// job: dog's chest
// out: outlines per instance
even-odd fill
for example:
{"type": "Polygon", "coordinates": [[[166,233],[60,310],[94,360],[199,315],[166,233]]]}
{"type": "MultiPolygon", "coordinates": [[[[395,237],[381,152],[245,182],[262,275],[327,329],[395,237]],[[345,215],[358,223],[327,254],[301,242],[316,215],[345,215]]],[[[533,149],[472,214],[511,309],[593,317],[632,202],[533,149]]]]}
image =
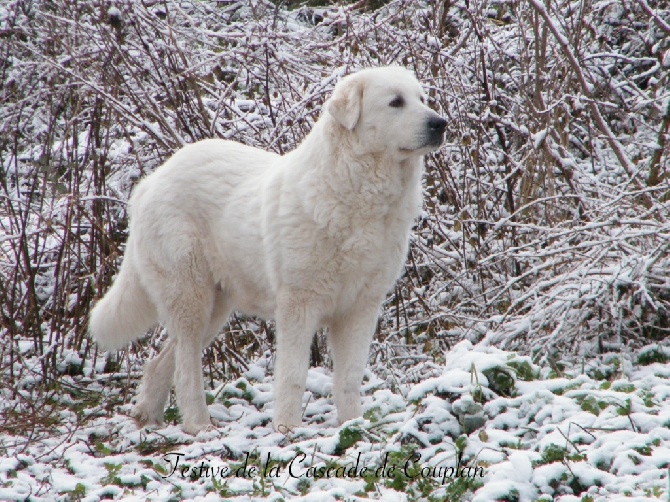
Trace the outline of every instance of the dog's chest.
{"type": "Polygon", "coordinates": [[[398,270],[404,262],[408,243],[411,221],[407,218],[398,218],[396,214],[379,215],[361,214],[352,219],[352,225],[342,230],[335,239],[331,239],[333,250],[329,266],[332,280],[338,284],[340,288],[355,290],[366,284],[377,284],[384,289],[389,288],[398,275],[398,270]]]}
{"type": "Polygon", "coordinates": [[[400,241],[404,229],[395,227],[391,219],[372,218],[361,215],[354,220],[352,225],[341,231],[336,246],[341,256],[352,263],[365,263],[369,261],[375,263],[380,255],[386,255],[389,247],[395,241],[400,241]]]}
{"type": "MultiPolygon", "coordinates": [[[[377,298],[389,290],[400,273],[406,257],[411,226],[420,206],[420,185],[416,183],[390,183],[397,186],[391,190],[383,184],[364,183],[362,179],[354,186],[330,180],[308,178],[301,188],[284,196],[284,203],[298,211],[267,215],[275,222],[272,226],[277,232],[281,259],[273,262],[281,269],[279,283],[314,291],[333,300],[335,309],[348,308],[344,304],[368,293],[377,298]]],[[[268,247],[269,253],[275,253],[277,248],[268,247]]]]}
{"type": "Polygon", "coordinates": [[[384,197],[379,194],[355,197],[351,204],[344,203],[331,205],[326,225],[321,228],[324,238],[331,244],[333,251],[332,261],[335,270],[347,280],[351,280],[350,274],[362,276],[379,276],[374,280],[380,280],[389,272],[395,280],[397,270],[404,262],[406,255],[411,226],[420,206],[420,191],[410,189],[399,196],[391,197],[384,197]]]}

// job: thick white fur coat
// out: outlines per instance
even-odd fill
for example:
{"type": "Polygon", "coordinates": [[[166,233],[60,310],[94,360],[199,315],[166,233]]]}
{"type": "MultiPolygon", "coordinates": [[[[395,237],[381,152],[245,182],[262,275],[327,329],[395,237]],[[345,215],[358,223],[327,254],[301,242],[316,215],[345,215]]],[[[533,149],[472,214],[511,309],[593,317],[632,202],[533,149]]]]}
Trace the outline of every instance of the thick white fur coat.
{"type": "Polygon", "coordinates": [[[130,200],[130,233],[121,270],[108,294],[94,306],[89,330],[102,349],[115,350],[142,335],[156,321],[164,322],[170,336],[165,349],[148,365],[133,414],[140,424],[160,424],[173,380],[186,431],[194,434],[211,424],[205,401],[200,353],[222,329],[232,310],[277,320],[274,423],[279,431],[300,424],[311,337],[318,328],[326,326],[334,364],[333,395],[341,422],[361,415],[359,390],[381,302],[403,269],[410,231],[421,204],[422,155],[439,145],[445,122],[421,103],[422,89],[410,73],[400,68],[380,68],[356,73],[340,82],[319,121],[296,150],[281,156],[225,140],[206,140],[184,147],[137,186],[130,200]],[[389,102],[401,95],[403,106],[389,102]]]}

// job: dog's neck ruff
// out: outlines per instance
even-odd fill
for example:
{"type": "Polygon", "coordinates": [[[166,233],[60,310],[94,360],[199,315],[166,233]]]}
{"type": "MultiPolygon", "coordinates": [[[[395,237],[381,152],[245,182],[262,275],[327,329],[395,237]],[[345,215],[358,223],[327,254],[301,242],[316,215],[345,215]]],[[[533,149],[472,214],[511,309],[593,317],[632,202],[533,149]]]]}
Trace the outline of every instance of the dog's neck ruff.
{"type": "Polygon", "coordinates": [[[286,155],[284,159],[290,167],[300,166],[301,172],[294,172],[299,180],[296,186],[304,210],[312,215],[313,220],[330,228],[331,233],[339,234],[359,218],[385,220],[389,217],[405,220],[409,226],[420,210],[421,192],[422,156],[413,156],[399,160],[398,155],[386,152],[361,154],[352,152],[349,144],[352,133],[347,132],[325,115],[315,126],[312,131],[296,149],[286,155]],[[337,222],[342,228],[333,228],[333,222],[337,222]]]}

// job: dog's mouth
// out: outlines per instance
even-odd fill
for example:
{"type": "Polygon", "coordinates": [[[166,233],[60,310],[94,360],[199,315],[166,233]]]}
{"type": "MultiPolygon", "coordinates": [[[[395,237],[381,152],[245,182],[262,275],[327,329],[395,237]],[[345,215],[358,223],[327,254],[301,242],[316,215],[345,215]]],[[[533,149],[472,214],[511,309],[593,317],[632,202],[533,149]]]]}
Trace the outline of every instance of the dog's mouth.
{"type": "Polygon", "coordinates": [[[433,150],[437,149],[442,146],[445,140],[445,133],[443,128],[439,130],[433,131],[432,130],[428,138],[428,143],[427,141],[426,147],[432,148],[433,150]]]}
{"type": "Polygon", "coordinates": [[[444,142],[444,134],[440,134],[440,137],[430,137],[425,143],[420,146],[411,148],[403,147],[399,148],[399,152],[406,154],[422,154],[430,152],[436,150],[442,146],[444,142]]]}

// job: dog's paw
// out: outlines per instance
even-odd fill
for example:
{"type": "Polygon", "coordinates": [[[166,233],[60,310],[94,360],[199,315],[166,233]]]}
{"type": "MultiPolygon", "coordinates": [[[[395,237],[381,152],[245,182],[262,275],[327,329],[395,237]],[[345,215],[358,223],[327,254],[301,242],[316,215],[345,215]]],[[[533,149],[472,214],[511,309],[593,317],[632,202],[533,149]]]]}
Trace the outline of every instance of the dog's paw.
{"type": "Polygon", "coordinates": [[[293,417],[284,418],[280,417],[276,417],[273,421],[273,431],[281,433],[286,435],[293,431],[293,429],[301,425],[301,420],[293,417]]]}
{"type": "Polygon", "coordinates": [[[217,425],[212,420],[208,423],[195,423],[185,422],[182,427],[184,432],[190,435],[197,436],[201,432],[210,432],[216,429],[217,425]]]}
{"type": "Polygon", "coordinates": [[[337,416],[338,424],[342,424],[351,420],[356,419],[362,416],[360,409],[353,409],[351,410],[338,411],[337,416]]]}
{"type": "Polygon", "coordinates": [[[141,403],[136,404],[131,411],[131,416],[135,422],[138,428],[149,426],[164,427],[163,414],[149,409],[141,403]]]}
{"type": "Polygon", "coordinates": [[[287,436],[293,432],[294,426],[289,426],[282,424],[273,423],[273,430],[286,436],[287,436]]]}

